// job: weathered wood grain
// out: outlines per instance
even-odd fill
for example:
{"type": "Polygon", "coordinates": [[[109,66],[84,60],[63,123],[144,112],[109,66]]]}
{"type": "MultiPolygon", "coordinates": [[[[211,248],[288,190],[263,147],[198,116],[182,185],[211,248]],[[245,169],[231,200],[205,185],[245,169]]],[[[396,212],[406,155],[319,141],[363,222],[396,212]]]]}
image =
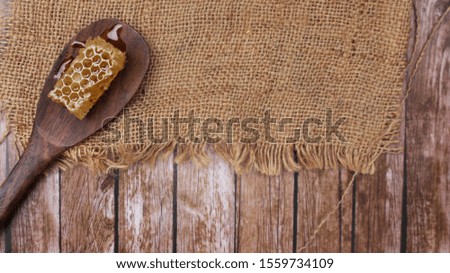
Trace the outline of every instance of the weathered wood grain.
{"type": "Polygon", "coordinates": [[[89,171],[86,167],[79,166],[63,173],[61,179],[61,252],[113,252],[114,248],[114,186],[115,176],[97,175],[89,171]]]}
{"type": "MultiPolygon", "coordinates": [[[[450,76],[448,72],[450,68],[450,17],[447,13],[442,24],[431,39],[431,42],[425,52],[423,61],[419,66],[407,103],[406,122],[406,168],[408,213],[407,218],[407,252],[450,252],[450,141],[450,127],[448,126],[450,118],[450,76]]],[[[420,45],[424,44],[431,32],[432,27],[449,7],[450,1],[431,1],[416,1],[420,27],[417,35],[420,45]]]]}
{"type": "Polygon", "coordinates": [[[177,252],[234,252],[235,216],[235,192],[234,173],[231,167],[220,157],[215,153],[209,150],[208,154],[211,160],[208,168],[199,168],[192,162],[183,163],[177,166],[177,252]]]}
{"type": "Polygon", "coordinates": [[[401,248],[402,201],[404,168],[403,167],[403,154],[398,155],[384,155],[377,161],[376,165],[377,171],[373,176],[361,176],[356,184],[355,207],[355,214],[354,251],[359,253],[376,252],[399,252],[401,248]]]}
{"type": "Polygon", "coordinates": [[[348,253],[355,252],[354,239],[355,224],[353,216],[355,212],[356,191],[357,184],[361,176],[357,176],[352,186],[349,187],[354,173],[347,170],[341,167],[339,171],[339,198],[342,198],[342,203],[339,209],[340,219],[340,252],[344,253],[348,253]],[[344,196],[344,192],[349,188],[349,192],[344,196]]]}
{"type": "MultiPolygon", "coordinates": [[[[14,147],[14,138],[12,134],[9,134],[0,144],[0,186],[9,174],[18,159],[18,153],[14,147]]],[[[6,237],[7,229],[0,229],[0,252],[6,252],[6,237]]],[[[7,128],[6,117],[2,114],[0,117],[0,135],[4,136],[3,133],[7,133],[7,128]]]]}
{"type": "Polygon", "coordinates": [[[293,252],[294,200],[294,174],[286,172],[279,176],[275,177],[268,177],[255,172],[237,177],[237,236],[236,243],[238,252],[293,252]]]}
{"type": "Polygon", "coordinates": [[[128,170],[120,172],[119,189],[119,252],[172,252],[173,204],[173,155],[166,160],[159,160],[155,166],[150,166],[149,163],[141,162],[131,166],[128,170]]]}
{"type": "MultiPolygon", "coordinates": [[[[11,252],[59,252],[59,174],[58,169],[54,169],[47,174],[40,178],[34,190],[18,210],[10,225],[11,231],[11,252]]],[[[1,175],[0,180],[4,181],[12,169],[19,158],[19,153],[16,148],[14,141],[14,136],[11,132],[0,146],[1,161],[1,175]]],[[[5,130],[6,121],[3,119],[1,123],[1,133],[5,130]]],[[[4,249],[4,243],[2,249],[4,249]]]]}
{"type": "Polygon", "coordinates": [[[59,170],[55,168],[51,171],[37,180],[36,186],[18,210],[11,223],[11,230],[12,252],[59,252],[59,234],[60,230],[59,221],[59,170]]]}
{"type": "Polygon", "coordinates": [[[331,170],[323,171],[301,171],[298,176],[298,219],[297,242],[297,252],[340,252],[341,248],[340,241],[340,215],[339,210],[328,218],[327,222],[321,228],[313,240],[310,240],[312,236],[322,220],[333,210],[338,203],[340,198],[340,194],[339,171],[331,170]],[[307,244],[310,244],[305,248],[303,247],[307,244]]]}

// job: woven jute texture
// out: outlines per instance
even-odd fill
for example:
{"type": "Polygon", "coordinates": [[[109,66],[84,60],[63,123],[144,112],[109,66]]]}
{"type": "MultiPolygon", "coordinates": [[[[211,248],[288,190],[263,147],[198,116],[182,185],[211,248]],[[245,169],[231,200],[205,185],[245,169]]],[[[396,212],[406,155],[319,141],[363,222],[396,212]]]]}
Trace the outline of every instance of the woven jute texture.
{"type": "Polygon", "coordinates": [[[411,4],[410,0],[385,0],[369,1],[355,0],[217,1],[185,0],[163,1],[113,1],[109,0],[89,1],[57,0],[35,1],[15,1],[7,9],[7,17],[1,18],[0,94],[4,111],[9,117],[9,129],[15,132],[18,145],[25,146],[31,133],[35,109],[41,89],[54,61],[67,41],[84,26],[103,18],[117,18],[133,26],[146,39],[151,51],[151,66],[141,88],[122,114],[106,128],[70,150],[59,161],[63,165],[82,163],[97,169],[124,168],[138,160],[158,160],[160,155],[171,153],[176,146],[176,161],[192,160],[205,165],[208,160],[206,150],[210,146],[234,166],[238,173],[255,169],[265,174],[276,175],[283,170],[318,169],[344,167],[360,173],[373,173],[375,160],[383,153],[396,151],[401,118],[400,104],[406,59],[411,4]],[[181,138],[193,133],[198,139],[192,137],[182,144],[173,121],[178,114],[181,119],[194,115],[193,126],[182,124],[179,131],[181,138]],[[212,139],[205,138],[205,126],[213,132],[212,139]],[[268,113],[274,123],[267,128],[268,113]],[[167,137],[157,141],[155,137],[161,138],[166,127],[167,137]],[[338,125],[338,135],[332,134],[338,125]]]}

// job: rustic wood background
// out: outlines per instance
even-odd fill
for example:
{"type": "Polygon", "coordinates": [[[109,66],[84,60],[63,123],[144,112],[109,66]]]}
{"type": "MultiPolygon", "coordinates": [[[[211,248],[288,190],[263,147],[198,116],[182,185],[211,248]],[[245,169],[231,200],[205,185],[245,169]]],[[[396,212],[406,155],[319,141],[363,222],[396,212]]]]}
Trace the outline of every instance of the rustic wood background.
{"type": "MultiPolygon", "coordinates": [[[[351,193],[306,249],[302,248],[321,220],[338,202],[352,175],[347,170],[325,171],[305,171],[295,174],[285,173],[278,177],[267,177],[254,173],[239,177],[218,155],[211,153],[212,162],[208,168],[198,170],[190,163],[179,165],[173,163],[173,156],[167,161],[158,161],[156,169],[152,169],[144,162],[134,165],[127,171],[116,171],[114,176],[96,175],[81,167],[62,173],[56,170],[44,177],[20,209],[10,226],[0,232],[0,251],[11,252],[300,252],[450,252],[450,15],[446,15],[442,25],[432,37],[430,46],[425,52],[404,108],[405,117],[402,133],[404,153],[384,156],[377,161],[377,173],[372,176],[357,176],[351,193]]],[[[430,35],[432,28],[450,5],[450,1],[426,0],[415,0],[415,9],[411,19],[412,29],[409,58],[416,62],[420,50],[412,54],[414,43],[419,50],[430,35]]],[[[0,181],[4,180],[19,157],[11,133],[0,146],[0,181]]],[[[0,12],[5,12],[4,5],[7,0],[0,0],[0,12]]],[[[0,124],[2,131],[5,127],[4,117],[0,124]]]]}

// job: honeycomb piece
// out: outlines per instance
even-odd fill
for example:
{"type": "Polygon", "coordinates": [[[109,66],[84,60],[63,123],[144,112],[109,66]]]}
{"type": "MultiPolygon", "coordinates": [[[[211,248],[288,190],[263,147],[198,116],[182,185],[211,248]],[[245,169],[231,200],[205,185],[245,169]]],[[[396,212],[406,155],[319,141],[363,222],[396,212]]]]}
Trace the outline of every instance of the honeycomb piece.
{"type": "Polygon", "coordinates": [[[125,53],[121,51],[100,37],[87,40],[84,48],[80,48],[78,54],[67,69],[65,69],[67,62],[63,64],[59,72],[56,76],[58,79],[53,90],[49,93],[48,97],[57,103],[65,107],[74,115],[79,119],[82,120],[104,92],[108,89],[111,83],[117,75],[123,69],[125,62],[125,53]],[[61,70],[65,70],[63,74],[61,70]]]}

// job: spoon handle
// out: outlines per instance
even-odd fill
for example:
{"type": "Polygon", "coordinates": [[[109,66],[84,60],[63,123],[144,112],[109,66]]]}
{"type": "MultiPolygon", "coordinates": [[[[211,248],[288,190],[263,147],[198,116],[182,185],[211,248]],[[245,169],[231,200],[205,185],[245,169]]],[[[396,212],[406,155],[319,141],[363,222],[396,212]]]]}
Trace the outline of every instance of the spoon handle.
{"type": "Polygon", "coordinates": [[[20,202],[24,199],[34,184],[37,178],[53,159],[66,149],[52,145],[46,141],[38,134],[33,133],[29,143],[23,154],[5,181],[0,187],[0,228],[5,227],[11,219],[15,211],[19,206],[20,202]]]}

